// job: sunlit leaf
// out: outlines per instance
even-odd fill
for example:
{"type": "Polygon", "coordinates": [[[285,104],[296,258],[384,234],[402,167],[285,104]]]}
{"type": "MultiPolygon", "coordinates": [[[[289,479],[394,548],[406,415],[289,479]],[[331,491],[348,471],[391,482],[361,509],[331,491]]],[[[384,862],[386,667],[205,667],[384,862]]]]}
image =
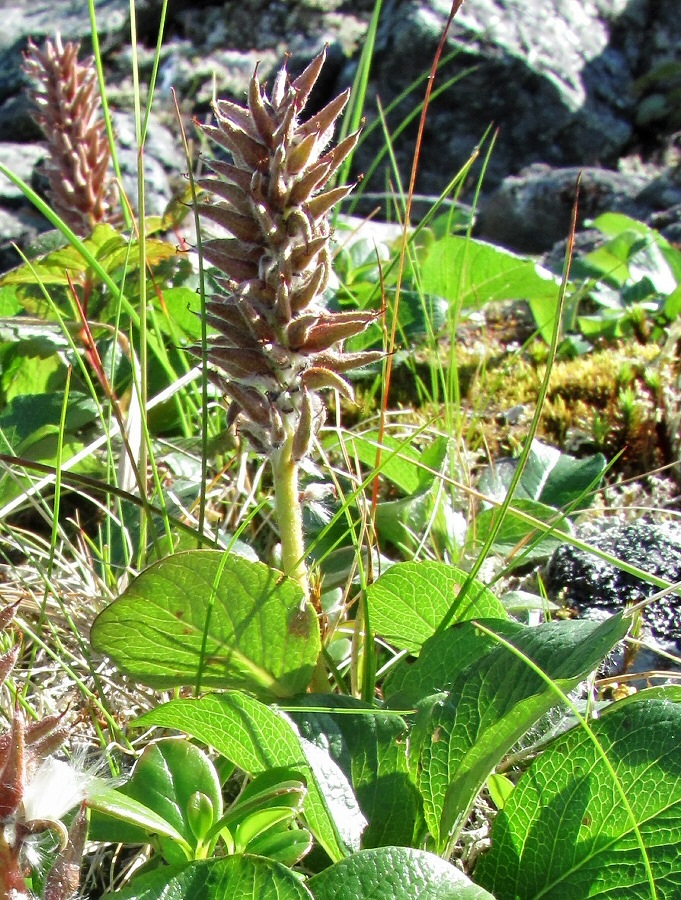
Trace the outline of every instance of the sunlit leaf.
{"type": "Polygon", "coordinates": [[[162,688],[184,685],[243,688],[267,697],[287,697],[304,690],[309,683],[320,651],[319,625],[313,608],[304,603],[300,586],[265,565],[216,551],[184,551],[152,565],[133,581],[126,591],[97,617],[91,632],[92,647],[113,657],[120,669],[143,683],[162,688]]]}
{"type": "Polygon", "coordinates": [[[430,853],[415,849],[398,847],[383,847],[378,849],[362,851],[312,877],[308,883],[317,900],[358,900],[362,898],[384,898],[392,900],[495,900],[489,893],[469,880],[465,875],[449,863],[430,853]]]}
{"type": "MultiPolygon", "coordinates": [[[[524,658],[540,668],[564,692],[572,690],[627,633],[629,622],[619,614],[600,624],[582,620],[549,622],[536,627],[527,627],[511,621],[480,622],[517,648],[519,655],[500,642],[495,645],[491,634],[482,631],[479,657],[456,676],[448,692],[441,694],[424,707],[411,738],[416,780],[424,799],[424,812],[429,829],[441,851],[446,848],[450,835],[460,829],[486,779],[517,740],[551,708],[560,703],[558,695],[524,658]]],[[[474,633],[477,627],[475,623],[463,622],[455,628],[474,633]]]]}
{"type": "Polygon", "coordinates": [[[549,342],[557,312],[560,280],[533,260],[521,257],[506,250],[471,238],[448,235],[431,246],[421,266],[420,273],[422,290],[460,304],[463,309],[480,309],[488,302],[507,300],[526,300],[529,304],[542,337],[549,342]]]}
{"type": "Polygon", "coordinates": [[[130,886],[109,895],[114,900],[216,900],[230,898],[237,900],[250,900],[256,896],[259,900],[313,900],[312,895],[299,878],[287,868],[276,862],[259,857],[240,855],[163,868],[139,875],[130,886]]]}
{"type": "Polygon", "coordinates": [[[681,755],[678,748],[681,729],[681,704],[662,699],[632,700],[621,707],[615,703],[602,718],[591,722],[591,729],[611,765],[629,805],[627,809],[611,773],[590,736],[579,727],[558,738],[539,756],[515,788],[493,824],[492,849],[482,858],[475,872],[476,880],[500,897],[544,898],[558,900],[569,897],[677,897],[679,890],[679,844],[681,840],[681,755]],[[634,826],[638,827],[657,893],[654,894],[634,826]]]}
{"type": "Polygon", "coordinates": [[[452,622],[473,618],[498,617],[503,618],[506,614],[499,600],[479,582],[474,581],[462,599],[458,601],[458,593],[469,576],[461,570],[443,563],[424,561],[416,563],[407,562],[394,565],[367,589],[367,596],[371,629],[398,648],[418,652],[423,642],[431,637],[451,606],[455,603],[455,612],[452,622]]]}
{"type": "Polygon", "coordinates": [[[332,859],[339,860],[351,849],[358,849],[362,831],[366,824],[347,780],[340,769],[325,752],[311,745],[306,746],[287,717],[241,692],[227,692],[217,695],[208,695],[198,700],[177,700],[164,704],[142,716],[135,724],[146,727],[152,725],[180,730],[210,745],[240,768],[253,775],[281,766],[294,769],[304,777],[307,787],[304,810],[307,825],[332,859]]]}

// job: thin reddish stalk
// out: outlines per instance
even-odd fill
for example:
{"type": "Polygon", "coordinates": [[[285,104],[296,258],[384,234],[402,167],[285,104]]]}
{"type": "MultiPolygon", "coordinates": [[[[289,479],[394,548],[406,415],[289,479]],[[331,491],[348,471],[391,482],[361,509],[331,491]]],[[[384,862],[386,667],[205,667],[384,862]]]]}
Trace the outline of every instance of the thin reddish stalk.
{"type": "MultiPolygon", "coordinates": [[[[449,31],[454,18],[463,4],[464,0],[454,0],[434,57],[427,83],[423,105],[419,122],[405,210],[404,228],[402,235],[392,322],[385,369],[384,381],[375,468],[379,469],[381,461],[381,447],[385,432],[385,420],[391,381],[393,357],[396,335],[401,288],[408,238],[409,226],[416,178],[418,170],[425,126],[435,77],[449,31]]],[[[379,479],[378,473],[372,484],[372,516],[375,515],[378,498],[379,479]]]]}

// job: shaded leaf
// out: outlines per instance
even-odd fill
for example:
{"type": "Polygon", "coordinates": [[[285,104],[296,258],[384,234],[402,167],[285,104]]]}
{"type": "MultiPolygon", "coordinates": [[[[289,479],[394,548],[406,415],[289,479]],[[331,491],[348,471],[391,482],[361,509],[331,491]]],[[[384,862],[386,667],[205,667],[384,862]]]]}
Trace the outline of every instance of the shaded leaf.
{"type": "MultiPolygon", "coordinates": [[[[557,547],[565,543],[565,536],[572,534],[573,530],[569,519],[560,517],[555,509],[537,501],[527,500],[515,500],[505,516],[501,525],[496,532],[492,546],[495,551],[505,557],[508,565],[532,562],[534,560],[548,557],[557,547]],[[545,531],[513,515],[513,509],[531,516],[540,522],[546,523],[545,531]]],[[[476,515],[474,523],[469,529],[466,536],[466,546],[468,554],[475,555],[486,541],[491,530],[495,527],[500,510],[493,508],[484,510],[476,515]]]]}
{"type": "Polygon", "coordinates": [[[0,385],[4,399],[8,402],[18,396],[31,395],[51,394],[63,388],[67,377],[67,369],[55,351],[53,346],[42,347],[39,340],[16,342],[2,357],[2,373],[0,377],[0,385]]]}
{"type": "MultiPolygon", "coordinates": [[[[593,496],[583,496],[597,488],[607,467],[607,461],[601,453],[584,458],[576,458],[534,439],[514,497],[514,501],[523,499],[537,501],[560,510],[576,503],[576,510],[592,504],[593,496]]],[[[484,471],[479,480],[477,490],[496,501],[503,501],[518,465],[518,459],[500,459],[484,471]]]]}
{"type": "Polygon", "coordinates": [[[450,690],[461,673],[482,656],[499,645],[494,639],[475,628],[452,627],[434,634],[423,643],[418,658],[403,658],[391,669],[383,685],[384,696],[393,708],[414,705],[420,702],[422,698],[450,690]]]}
{"type": "Polygon", "coordinates": [[[421,544],[425,536],[438,547],[449,550],[462,544],[466,529],[465,520],[452,510],[448,496],[434,484],[425,491],[405,498],[379,502],[376,509],[375,521],[378,532],[383,541],[389,541],[408,556],[421,544]]]}
{"type": "MultiPolygon", "coordinates": [[[[0,414],[0,428],[7,438],[12,435],[11,445],[15,452],[23,442],[28,441],[35,436],[36,432],[48,426],[59,427],[64,401],[64,391],[58,391],[45,394],[25,394],[15,397],[0,414]]],[[[97,405],[91,397],[75,392],[70,392],[68,400],[65,424],[67,431],[73,432],[94,421],[97,414],[97,405]]]]}
{"type": "Polygon", "coordinates": [[[329,751],[351,782],[359,804],[369,823],[362,837],[363,848],[393,845],[410,846],[413,839],[418,807],[418,796],[409,778],[406,751],[407,726],[402,717],[384,714],[351,697],[330,695],[306,695],[301,701],[300,709],[290,714],[304,737],[329,751]],[[349,714],[353,709],[358,711],[356,715],[349,714]],[[317,707],[325,708],[322,713],[317,707]],[[309,710],[304,707],[316,707],[309,710]]]}

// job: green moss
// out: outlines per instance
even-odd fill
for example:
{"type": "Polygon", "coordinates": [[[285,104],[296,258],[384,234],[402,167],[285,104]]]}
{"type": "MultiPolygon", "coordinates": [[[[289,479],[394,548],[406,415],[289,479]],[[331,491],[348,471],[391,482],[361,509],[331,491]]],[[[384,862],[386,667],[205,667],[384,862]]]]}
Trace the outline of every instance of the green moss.
{"type": "MultiPolygon", "coordinates": [[[[661,358],[658,346],[628,343],[595,351],[585,356],[556,362],[552,372],[538,435],[567,450],[599,450],[611,458],[621,453],[621,468],[627,471],[642,471],[668,462],[668,446],[661,400],[662,392],[673,380],[672,366],[661,358]]],[[[502,358],[486,368],[472,384],[468,393],[468,403],[479,417],[479,428],[492,452],[514,451],[524,438],[529,418],[533,413],[546,368],[538,349],[531,346],[525,354],[502,358]],[[522,407],[527,415],[520,420],[508,413],[522,407]]]]}

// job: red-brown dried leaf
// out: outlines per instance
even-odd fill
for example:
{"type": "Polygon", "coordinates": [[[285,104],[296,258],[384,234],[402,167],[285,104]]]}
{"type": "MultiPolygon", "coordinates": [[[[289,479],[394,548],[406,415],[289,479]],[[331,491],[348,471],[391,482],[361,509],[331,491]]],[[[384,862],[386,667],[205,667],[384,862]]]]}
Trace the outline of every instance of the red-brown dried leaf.
{"type": "Polygon", "coordinates": [[[272,148],[272,139],[274,131],[276,127],[276,121],[268,111],[263,98],[262,91],[257,74],[257,65],[254,74],[249,84],[248,103],[250,114],[261,139],[268,147],[272,148]]]}
{"type": "Polygon", "coordinates": [[[350,97],[350,89],[348,88],[338,96],[332,100],[315,115],[305,122],[300,125],[297,131],[297,135],[317,134],[323,139],[326,134],[329,140],[336,120],[343,111],[350,97]]]}
{"type": "Polygon", "coordinates": [[[13,620],[19,605],[19,600],[14,603],[6,606],[0,610],[0,631],[5,630],[13,620]]]}
{"type": "Polygon", "coordinates": [[[316,354],[314,357],[315,365],[330,369],[338,373],[343,373],[379,362],[386,357],[384,351],[364,351],[351,353],[346,352],[333,354],[334,353],[316,354]]]}
{"type": "Polygon", "coordinates": [[[24,795],[25,761],[24,723],[21,711],[16,706],[10,730],[10,738],[8,747],[4,757],[2,770],[0,774],[0,821],[11,816],[16,813],[20,806],[24,795]]]}
{"type": "Polygon", "coordinates": [[[199,203],[197,206],[198,212],[228,230],[239,240],[245,243],[255,243],[262,239],[262,232],[258,224],[251,215],[243,215],[229,208],[221,203],[217,204],[199,203]]]}
{"type": "Polygon", "coordinates": [[[82,805],[75,817],[69,830],[67,845],[60,853],[55,863],[48,874],[45,884],[44,896],[45,900],[71,900],[77,893],[80,883],[80,874],[81,864],[87,833],[87,816],[86,807],[82,805]]]}
{"type": "Polygon", "coordinates": [[[0,657],[0,686],[3,684],[16,664],[20,650],[20,644],[18,643],[0,657]]]}

